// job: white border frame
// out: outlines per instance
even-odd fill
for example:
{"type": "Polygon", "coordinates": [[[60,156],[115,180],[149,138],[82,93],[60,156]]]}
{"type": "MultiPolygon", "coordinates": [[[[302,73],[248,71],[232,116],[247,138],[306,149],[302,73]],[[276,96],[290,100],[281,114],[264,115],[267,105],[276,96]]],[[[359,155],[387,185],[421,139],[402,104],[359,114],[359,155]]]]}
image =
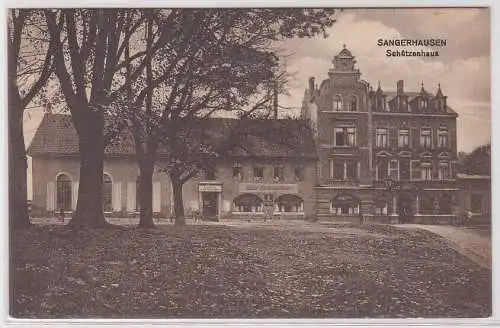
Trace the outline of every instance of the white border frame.
{"type": "MultiPolygon", "coordinates": [[[[483,319],[218,319],[214,320],[180,319],[69,319],[40,320],[22,319],[13,319],[8,316],[9,292],[4,292],[0,302],[2,327],[38,327],[42,326],[65,327],[71,324],[72,327],[108,327],[117,325],[129,327],[161,326],[180,327],[206,327],[256,325],[261,327],[316,326],[368,326],[373,327],[438,325],[444,327],[469,326],[484,327],[500,324],[500,286],[498,278],[492,281],[492,317],[483,319]]],[[[114,7],[282,7],[291,7],[303,5],[309,7],[431,7],[468,7],[489,6],[491,15],[491,91],[500,89],[499,74],[499,51],[500,43],[499,36],[500,2],[493,0],[462,1],[454,0],[433,1],[429,0],[393,0],[361,1],[357,0],[347,1],[335,1],[317,0],[300,3],[288,0],[273,0],[272,2],[261,0],[241,0],[237,2],[225,0],[211,1],[202,0],[190,1],[175,0],[171,1],[142,2],[117,0],[108,0],[104,3],[98,0],[74,1],[70,3],[58,0],[41,3],[39,0],[24,0],[20,1],[9,0],[2,6],[0,44],[4,52],[2,59],[3,73],[7,72],[6,45],[6,20],[8,7],[114,7]]],[[[2,229],[4,246],[1,251],[0,259],[4,265],[1,282],[3,291],[9,291],[8,267],[9,259],[9,251],[7,246],[9,233],[8,226],[8,197],[2,197],[2,207],[4,216],[2,229]]],[[[500,166],[500,144],[494,140],[500,140],[500,130],[491,129],[492,147],[492,168],[500,166]]],[[[8,140],[4,137],[1,144],[2,165],[0,167],[2,181],[7,181],[8,177],[7,155],[8,151],[8,140]]],[[[495,260],[500,252],[498,233],[492,235],[493,260],[492,271],[499,272],[499,262],[495,260]]],[[[500,115],[495,109],[500,103],[500,93],[491,92],[491,124],[499,119],[500,115]]],[[[497,195],[500,184],[500,175],[493,170],[492,175],[492,199],[497,195]]],[[[7,109],[7,100],[3,102],[3,112],[2,128],[5,137],[8,128],[7,109]]],[[[1,91],[4,100],[7,98],[7,82],[4,74],[1,91]]],[[[492,202],[492,219],[500,208],[500,202],[492,202]]],[[[492,220],[492,231],[499,231],[500,223],[492,220]]],[[[3,194],[8,195],[8,183],[3,183],[3,194]]]]}

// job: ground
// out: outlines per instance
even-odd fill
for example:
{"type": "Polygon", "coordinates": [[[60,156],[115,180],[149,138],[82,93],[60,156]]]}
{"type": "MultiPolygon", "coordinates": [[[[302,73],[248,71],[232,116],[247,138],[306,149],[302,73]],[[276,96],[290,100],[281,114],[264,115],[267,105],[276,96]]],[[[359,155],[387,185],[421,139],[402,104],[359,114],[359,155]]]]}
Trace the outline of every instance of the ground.
{"type": "Polygon", "coordinates": [[[17,317],[48,318],[80,317],[219,318],[299,318],[422,317],[483,317],[491,315],[491,271],[455,250],[452,242],[429,231],[414,227],[381,225],[325,225],[302,223],[272,223],[190,225],[183,227],[164,225],[148,230],[127,227],[74,233],[57,224],[36,225],[29,230],[16,232],[13,241],[12,292],[13,298],[11,314],[17,317]]]}

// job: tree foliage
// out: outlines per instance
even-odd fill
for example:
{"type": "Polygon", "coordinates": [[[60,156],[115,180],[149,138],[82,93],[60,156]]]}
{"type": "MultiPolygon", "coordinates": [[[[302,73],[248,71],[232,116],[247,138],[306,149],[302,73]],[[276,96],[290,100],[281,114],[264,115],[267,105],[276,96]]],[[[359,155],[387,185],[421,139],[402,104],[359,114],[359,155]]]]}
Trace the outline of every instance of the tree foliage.
{"type": "MultiPolygon", "coordinates": [[[[269,116],[276,93],[285,91],[286,77],[275,48],[276,42],[284,38],[313,36],[326,31],[335,21],[333,17],[335,10],[289,9],[176,9],[172,10],[147,10],[148,28],[146,35],[146,49],[150,48],[149,44],[160,38],[161,31],[166,29],[172,32],[165,44],[146,64],[147,69],[132,85],[129,91],[131,103],[128,114],[136,145],[141,178],[151,176],[160,142],[167,151],[169,157],[163,165],[170,176],[173,185],[176,217],[180,223],[183,219],[182,196],[182,185],[195,174],[199,167],[198,163],[206,159],[207,152],[214,154],[198,136],[189,135],[200,119],[223,115],[229,115],[250,122],[249,118],[269,116]]],[[[141,208],[141,225],[151,225],[153,221],[144,217],[149,223],[143,222],[142,212],[152,212],[147,208],[141,208]]],[[[145,197],[141,201],[141,207],[151,206],[151,201],[145,197]]],[[[149,190],[152,179],[148,178],[141,190],[149,190]]],[[[239,139],[235,135],[232,142],[239,139]]],[[[236,131],[243,131],[240,126],[236,131]]]]}
{"type": "Polygon", "coordinates": [[[475,149],[470,153],[465,155],[462,159],[460,163],[460,171],[467,174],[480,175],[491,175],[491,144],[488,144],[480,146],[475,149]]]}

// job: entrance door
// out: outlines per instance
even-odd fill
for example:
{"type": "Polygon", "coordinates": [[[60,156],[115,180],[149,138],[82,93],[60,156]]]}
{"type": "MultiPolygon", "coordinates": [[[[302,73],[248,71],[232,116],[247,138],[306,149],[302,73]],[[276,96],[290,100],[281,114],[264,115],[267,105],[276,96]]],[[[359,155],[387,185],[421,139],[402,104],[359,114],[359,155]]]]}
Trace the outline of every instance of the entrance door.
{"type": "Polygon", "coordinates": [[[412,196],[408,194],[403,194],[398,197],[398,208],[399,222],[402,223],[408,223],[412,222],[413,218],[413,207],[412,209],[413,200],[412,196]]]}
{"type": "Polygon", "coordinates": [[[202,207],[203,216],[211,220],[217,220],[218,216],[218,193],[216,192],[203,192],[202,195],[203,209],[202,207]]]}

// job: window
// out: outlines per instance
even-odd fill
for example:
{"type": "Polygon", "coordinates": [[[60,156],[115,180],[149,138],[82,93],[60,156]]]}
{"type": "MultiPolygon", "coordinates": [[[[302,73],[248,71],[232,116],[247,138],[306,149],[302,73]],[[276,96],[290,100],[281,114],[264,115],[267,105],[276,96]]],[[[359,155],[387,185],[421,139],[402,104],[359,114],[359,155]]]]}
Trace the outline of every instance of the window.
{"type": "Polygon", "coordinates": [[[424,180],[432,180],[432,172],[431,163],[421,163],[420,165],[421,175],[421,179],[424,180]]]}
{"type": "Polygon", "coordinates": [[[441,148],[447,148],[448,146],[448,135],[449,137],[448,129],[445,127],[442,127],[438,128],[438,147],[441,148]]]}
{"type": "Polygon", "coordinates": [[[330,175],[333,180],[344,180],[344,162],[342,161],[335,161],[333,160],[329,163],[331,163],[331,175],[330,175]]]}
{"type": "Polygon", "coordinates": [[[56,210],[60,211],[61,209],[64,211],[72,211],[72,182],[70,178],[65,174],[61,174],[57,176],[56,183],[56,190],[57,204],[56,210]]]}
{"type": "Polygon", "coordinates": [[[349,104],[349,108],[351,112],[353,112],[357,111],[357,98],[356,96],[352,96],[350,99],[349,104]]]}
{"type": "Polygon", "coordinates": [[[263,203],[261,199],[257,196],[252,194],[242,194],[234,199],[233,203],[234,211],[236,212],[251,213],[262,212],[263,207],[263,203]]]}
{"type": "Polygon", "coordinates": [[[443,99],[437,99],[437,110],[440,111],[445,111],[445,103],[443,99]]]}
{"type": "Polygon", "coordinates": [[[389,107],[387,105],[386,98],[384,97],[378,96],[376,101],[377,103],[377,110],[385,111],[389,111],[389,107]]]}
{"type": "Polygon", "coordinates": [[[390,160],[389,170],[388,174],[391,180],[399,180],[399,161],[397,160],[390,160]]]}
{"type": "Polygon", "coordinates": [[[427,127],[421,129],[420,142],[421,146],[425,148],[430,149],[432,144],[432,129],[427,127]]]}
{"type": "Polygon", "coordinates": [[[343,110],[342,105],[342,97],[340,95],[336,95],[334,98],[333,105],[333,109],[336,111],[341,111],[343,110]]]}
{"type": "Polygon", "coordinates": [[[421,179],[421,175],[420,162],[418,161],[410,161],[411,179],[412,180],[419,180],[421,179]]]}
{"type": "Polygon", "coordinates": [[[400,97],[399,106],[400,104],[399,108],[400,106],[400,111],[405,112],[409,111],[407,109],[407,102],[406,98],[400,97]]]}
{"type": "Polygon", "coordinates": [[[273,179],[276,181],[280,181],[284,180],[284,165],[275,165],[273,168],[273,179]]]}
{"type": "Polygon", "coordinates": [[[304,211],[303,208],[303,201],[300,197],[293,195],[281,195],[275,200],[275,204],[277,208],[278,212],[299,212],[299,213],[304,211]]]}
{"type": "Polygon", "coordinates": [[[104,213],[105,212],[111,212],[113,211],[112,202],[112,182],[111,178],[108,174],[104,174],[103,177],[102,199],[104,213]]]}
{"type": "Polygon", "coordinates": [[[380,202],[375,205],[375,214],[378,215],[387,215],[388,213],[388,206],[387,202],[380,202]]]}
{"type": "Polygon", "coordinates": [[[358,179],[358,162],[353,160],[341,161],[343,160],[332,160],[330,163],[331,171],[331,175],[330,175],[333,180],[354,180],[358,179]]]}
{"type": "Polygon", "coordinates": [[[355,146],[355,128],[353,127],[336,127],[338,128],[334,128],[334,145],[338,147],[351,147],[355,146]]]}
{"type": "Polygon", "coordinates": [[[264,175],[264,167],[259,165],[257,165],[253,167],[253,176],[255,181],[260,181],[263,179],[264,175]]]}
{"type": "Polygon", "coordinates": [[[398,146],[401,148],[405,148],[409,147],[409,129],[407,128],[401,128],[399,131],[399,135],[398,146]]]}
{"type": "Polygon", "coordinates": [[[243,173],[241,164],[237,162],[236,162],[234,163],[233,164],[233,178],[238,181],[242,181],[243,179],[243,173]]]}
{"type": "Polygon", "coordinates": [[[334,199],[330,201],[330,213],[337,214],[335,215],[340,215],[355,216],[359,214],[359,200],[353,197],[349,196],[339,196],[334,199]]]}
{"type": "Polygon", "coordinates": [[[354,180],[358,179],[358,162],[356,161],[347,161],[345,162],[346,168],[346,176],[347,180],[354,180]]]}
{"type": "Polygon", "coordinates": [[[377,180],[382,181],[387,179],[388,177],[388,161],[384,159],[385,160],[379,160],[376,167],[376,176],[377,180]]]}
{"type": "Polygon", "coordinates": [[[472,212],[477,213],[482,213],[482,194],[473,193],[472,195],[471,193],[471,204],[470,208],[472,212]]]}
{"type": "Polygon", "coordinates": [[[376,147],[379,148],[385,148],[387,147],[388,139],[388,129],[386,128],[377,128],[376,131],[376,147]]]}
{"type": "Polygon", "coordinates": [[[421,99],[420,102],[420,108],[426,110],[424,109],[428,109],[427,108],[428,101],[425,99],[421,99]]]}
{"type": "Polygon", "coordinates": [[[295,165],[294,169],[294,173],[295,181],[303,181],[304,179],[304,166],[302,165],[295,165]]]}
{"type": "Polygon", "coordinates": [[[438,179],[441,180],[448,180],[450,179],[449,164],[447,163],[439,163],[438,172],[438,179]]]}

